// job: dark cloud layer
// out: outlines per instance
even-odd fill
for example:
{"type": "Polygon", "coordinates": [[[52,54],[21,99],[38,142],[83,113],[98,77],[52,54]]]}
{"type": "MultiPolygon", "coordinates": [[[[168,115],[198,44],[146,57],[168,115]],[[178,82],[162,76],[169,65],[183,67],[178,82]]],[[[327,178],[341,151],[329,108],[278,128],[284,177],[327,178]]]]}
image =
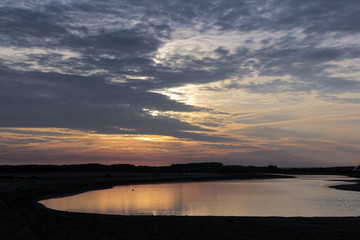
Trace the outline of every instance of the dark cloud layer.
{"type": "Polygon", "coordinates": [[[152,110],[190,112],[200,109],[173,101],[162,95],[143,91],[117,85],[111,85],[95,77],[83,77],[52,73],[26,72],[26,74],[4,70],[1,79],[4,84],[0,91],[2,116],[0,123],[3,127],[55,127],[79,129],[102,133],[113,134],[125,133],[130,134],[155,134],[166,135],[197,140],[214,141],[226,140],[226,138],[192,133],[184,131],[204,131],[207,130],[169,117],[153,117],[143,109],[152,110]]]}
{"type": "MultiPolygon", "coordinates": [[[[214,82],[233,77],[239,80],[230,83],[227,88],[242,88],[248,91],[261,93],[315,91],[325,100],[327,94],[359,91],[359,81],[324,75],[324,71],[328,66],[324,63],[360,57],[358,46],[334,47],[319,46],[325,39],[322,34],[335,34],[339,38],[360,32],[359,1],[327,1],[323,0],[301,1],[278,0],[274,1],[200,1],[77,1],[64,3],[53,1],[44,2],[34,1],[8,1],[0,4],[0,47],[12,49],[23,49],[24,59],[1,59],[0,74],[0,127],[59,127],[113,134],[158,134],[204,141],[230,141],[224,136],[216,136],[203,126],[198,126],[165,116],[152,116],[148,110],[184,112],[209,111],[177,102],[151,90],[180,86],[189,83],[197,84],[214,82]],[[270,38],[262,40],[260,48],[253,50],[246,46],[240,47],[233,52],[220,47],[213,52],[219,57],[204,57],[200,59],[192,55],[183,56],[174,54],[162,64],[155,64],[154,58],[157,51],[168,41],[172,40],[172,33],[181,28],[194,28],[198,33],[216,29],[220,32],[235,31],[240,35],[252,31],[266,31],[270,38]],[[274,77],[272,82],[243,84],[242,77],[253,73],[255,68],[261,76],[274,77]],[[283,81],[277,77],[291,75],[296,81],[283,81]],[[297,29],[304,36],[299,38],[289,32],[297,29]],[[289,31],[274,41],[276,33],[289,31]],[[248,62],[249,58],[257,58],[256,62],[248,62]],[[43,52],[27,51],[41,48],[43,52]],[[180,60],[182,64],[168,64],[180,60]],[[67,56],[66,51],[74,54],[67,56]]],[[[349,99],[352,103],[357,103],[358,99],[349,99]]],[[[333,96],[330,101],[338,101],[333,96]]]]}

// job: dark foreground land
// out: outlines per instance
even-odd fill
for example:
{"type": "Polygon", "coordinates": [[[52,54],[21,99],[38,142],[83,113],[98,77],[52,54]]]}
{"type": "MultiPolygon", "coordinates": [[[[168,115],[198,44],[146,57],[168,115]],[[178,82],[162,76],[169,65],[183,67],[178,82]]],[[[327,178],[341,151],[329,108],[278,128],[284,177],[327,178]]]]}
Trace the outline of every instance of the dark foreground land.
{"type": "MultiPolygon", "coordinates": [[[[127,173],[106,174],[102,172],[93,173],[89,172],[75,173],[43,173],[32,174],[22,174],[0,175],[0,239],[24,239],[28,240],[35,239],[45,240],[50,239],[140,239],[194,239],[198,240],[205,239],[304,239],[358,239],[360,235],[360,217],[326,218],[322,217],[312,218],[304,218],[294,217],[290,218],[274,217],[203,217],[149,216],[118,216],[62,212],[48,209],[37,203],[38,200],[62,195],[66,195],[123,184],[158,182],[211,180],[228,179],[270,178],[278,176],[261,173],[127,173]]],[[[360,184],[336,187],[348,190],[360,190],[360,184]]]]}

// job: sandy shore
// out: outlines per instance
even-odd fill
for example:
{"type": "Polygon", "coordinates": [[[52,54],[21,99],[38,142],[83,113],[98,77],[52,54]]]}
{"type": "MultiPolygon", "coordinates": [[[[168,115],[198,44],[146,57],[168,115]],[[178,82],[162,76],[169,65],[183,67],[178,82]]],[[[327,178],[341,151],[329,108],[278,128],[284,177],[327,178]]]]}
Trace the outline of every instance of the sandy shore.
{"type": "MultiPolygon", "coordinates": [[[[53,173],[34,176],[0,177],[0,239],[7,239],[134,239],[283,239],[358,239],[360,234],[360,217],[327,218],[321,217],[311,218],[251,217],[197,217],[137,216],[115,216],[95,214],[86,214],[63,212],[47,209],[36,202],[39,200],[61,195],[67,195],[95,189],[110,187],[116,185],[155,182],[190,181],[233,179],[268,178],[275,176],[269,175],[263,175],[193,174],[109,174],[111,175],[85,173],[79,174],[65,174],[53,173]]],[[[338,189],[360,191],[360,182],[355,184],[335,186],[338,189]]]]}

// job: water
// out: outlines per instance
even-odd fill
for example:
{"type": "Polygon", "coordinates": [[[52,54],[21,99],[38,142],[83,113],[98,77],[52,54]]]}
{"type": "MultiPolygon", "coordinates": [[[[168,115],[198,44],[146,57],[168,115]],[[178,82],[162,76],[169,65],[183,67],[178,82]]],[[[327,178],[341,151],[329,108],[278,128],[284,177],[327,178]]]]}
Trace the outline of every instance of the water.
{"type": "Polygon", "coordinates": [[[40,202],[49,208],[66,211],[77,212],[110,214],[127,215],[167,215],[190,216],[300,216],[308,217],[317,216],[360,216],[360,192],[345,191],[328,188],[328,186],[342,184],[341,180],[349,180],[350,178],[339,176],[298,176],[297,178],[289,179],[243,180],[235,180],[181,183],[147,184],[141,185],[119,186],[109,189],[92,191],[72,196],[45,200],[40,202]]]}

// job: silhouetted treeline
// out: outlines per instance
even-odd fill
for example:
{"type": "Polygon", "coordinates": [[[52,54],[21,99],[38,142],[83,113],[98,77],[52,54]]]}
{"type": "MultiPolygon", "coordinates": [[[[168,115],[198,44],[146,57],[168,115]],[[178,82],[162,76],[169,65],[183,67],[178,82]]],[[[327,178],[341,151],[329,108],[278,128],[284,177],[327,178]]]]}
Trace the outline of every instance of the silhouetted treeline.
{"type": "Polygon", "coordinates": [[[137,166],[129,164],[116,164],[112,165],[92,164],[65,165],[15,165],[17,166],[10,165],[6,165],[0,166],[0,173],[11,173],[48,172],[195,172],[212,172],[223,171],[224,167],[222,163],[217,163],[210,162],[206,163],[201,163],[179,164],[174,164],[170,166],[163,166],[159,167],[155,166],[137,166]]]}
{"type": "Polygon", "coordinates": [[[101,164],[80,164],[76,165],[16,165],[18,166],[6,165],[0,166],[0,173],[9,173],[22,172],[26,173],[31,172],[97,172],[118,171],[122,171],[127,172],[136,171],[137,167],[133,165],[129,164],[104,165],[101,164]]]}
{"type": "Polygon", "coordinates": [[[169,166],[137,166],[130,164],[117,164],[109,165],[95,164],[59,165],[4,165],[0,166],[0,173],[4,174],[15,173],[30,173],[53,172],[124,172],[128,173],[147,172],[226,172],[247,173],[265,173],[302,174],[345,174],[349,175],[353,173],[354,166],[340,167],[312,168],[279,168],[275,165],[270,165],[262,167],[233,165],[223,165],[222,163],[212,162],[205,162],[203,163],[173,164],[169,166]]]}
{"type": "Polygon", "coordinates": [[[191,172],[195,171],[200,172],[210,172],[215,171],[215,172],[224,170],[224,166],[222,163],[212,162],[207,162],[205,163],[198,163],[178,164],[173,164],[170,166],[160,167],[163,169],[162,170],[174,172],[182,171],[183,172],[191,172]]]}

